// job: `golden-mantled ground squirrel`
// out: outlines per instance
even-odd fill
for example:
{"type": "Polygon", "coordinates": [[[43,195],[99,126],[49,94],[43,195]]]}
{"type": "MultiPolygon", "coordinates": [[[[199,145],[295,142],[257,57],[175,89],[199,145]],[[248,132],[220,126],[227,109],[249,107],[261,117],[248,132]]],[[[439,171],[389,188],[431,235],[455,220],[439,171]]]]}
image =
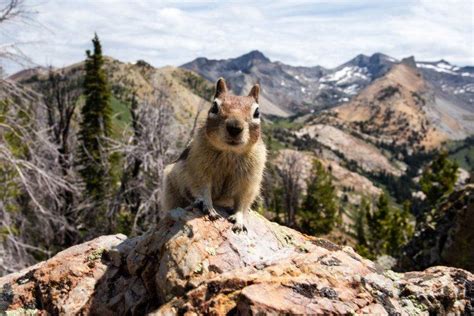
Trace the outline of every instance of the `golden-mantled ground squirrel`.
{"type": "Polygon", "coordinates": [[[260,116],[258,100],[259,96],[259,85],[254,85],[248,96],[233,96],[228,91],[224,79],[220,78],[217,82],[215,95],[205,123],[198,131],[193,141],[184,151],[176,162],[167,166],[165,170],[163,195],[161,201],[161,212],[166,211],[179,207],[185,207],[193,203],[209,215],[210,219],[214,220],[220,217],[213,206],[232,208],[235,213],[228,219],[235,224],[232,228],[234,232],[246,231],[244,220],[246,214],[259,193],[266,160],[266,149],[261,136],[260,116]]]}

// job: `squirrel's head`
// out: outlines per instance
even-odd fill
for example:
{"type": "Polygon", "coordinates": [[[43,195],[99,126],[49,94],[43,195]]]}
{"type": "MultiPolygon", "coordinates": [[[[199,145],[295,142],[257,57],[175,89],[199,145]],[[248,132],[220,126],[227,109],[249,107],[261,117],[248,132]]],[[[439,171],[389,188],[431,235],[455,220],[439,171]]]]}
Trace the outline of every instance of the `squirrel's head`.
{"type": "Polygon", "coordinates": [[[236,96],[229,93],[224,79],[220,78],[217,82],[216,87],[216,92],[210,109],[208,115],[205,127],[206,134],[211,144],[218,149],[224,151],[244,152],[253,146],[260,138],[260,116],[258,100],[260,88],[258,84],[253,86],[248,96],[236,96]]]}

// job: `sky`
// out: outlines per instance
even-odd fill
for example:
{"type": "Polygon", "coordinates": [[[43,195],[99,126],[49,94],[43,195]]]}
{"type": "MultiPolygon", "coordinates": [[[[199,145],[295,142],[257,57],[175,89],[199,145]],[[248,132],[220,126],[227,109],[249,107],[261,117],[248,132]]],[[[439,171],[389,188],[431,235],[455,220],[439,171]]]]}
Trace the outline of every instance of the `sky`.
{"type": "MultiPolygon", "coordinates": [[[[95,31],[99,35],[105,54],[123,61],[132,62],[142,59],[155,66],[173,65],[177,66],[199,57],[222,59],[236,57],[255,49],[259,50],[272,60],[277,60],[291,65],[335,67],[362,53],[368,55],[381,52],[399,59],[413,55],[419,60],[428,61],[443,59],[457,65],[474,65],[474,1],[425,0],[363,1],[303,1],[299,0],[285,1],[266,0],[258,1],[216,1],[80,0],[25,0],[25,5],[32,13],[29,18],[0,24],[0,48],[15,43],[37,65],[62,67],[84,59],[86,49],[91,48],[91,40],[95,31]]],[[[0,64],[10,74],[24,66],[0,59],[0,64]]],[[[9,0],[0,0],[1,5],[9,0]]]]}

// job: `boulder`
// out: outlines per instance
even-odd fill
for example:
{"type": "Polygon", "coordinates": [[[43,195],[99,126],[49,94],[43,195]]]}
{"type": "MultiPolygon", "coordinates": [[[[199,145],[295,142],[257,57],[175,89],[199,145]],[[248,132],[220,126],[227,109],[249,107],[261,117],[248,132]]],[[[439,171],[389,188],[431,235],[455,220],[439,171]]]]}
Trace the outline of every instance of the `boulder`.
{"type": "Polygon", "coordinates": [[[230,222],[224,219],[212,221],[195,209],[175,209],[153,229],[141,236],[128,239],[123,235],[103,236],[83,244],[72,247],[43,262],[19,272],[0,278],[0,312],[73,315],[78,314],[107,315],[140,315],[211,314],[215,315],[234,314],[339,314],[361,313],[388,315],[470,314],[474,312],[474,275],[461,269],[445,267],[433,267],[421,272],[398,273],[382,269],[372,262],[361,257],[349,247],[341,247],[323,239],[311,237],[269,221],[257,213],[251,212],[246,221],[248,232],[244,234],[233,234],[230,222]]]}

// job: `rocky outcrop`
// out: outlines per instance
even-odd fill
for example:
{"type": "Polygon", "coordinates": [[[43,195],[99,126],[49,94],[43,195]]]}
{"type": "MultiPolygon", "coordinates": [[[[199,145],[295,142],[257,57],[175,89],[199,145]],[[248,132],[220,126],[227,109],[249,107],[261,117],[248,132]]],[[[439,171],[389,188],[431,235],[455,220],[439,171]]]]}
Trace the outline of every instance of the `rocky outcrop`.
{"type": "Polygon", "coordinates": [[[447,265],[465,269],[474,273],[474,184],[469,184],[461,189],[453,193],[436,211],[433,217],[426,224],[419,228],[414,237],[405,247],[402,256],[399,261],[399,269],[404,270],[420,270],[435,265],[447,265]]]}
{"type": "Polygon", "coordinates": [[[380,270],[374,263],[359,256],[349,247],[343,248],[326,240],[310,237],[271,222],[253,211],[247,220],[248,233],[237,235],[232,232],[230,223],[223,219],[211,222],[197,210],[175,209],[155,228],[143,236],[127,239],[124,235],[104,236],[61,252],[49,260],[0,279],[0,311],[15,311],[19,313],[58,314],[70,315],[79,314],[111,315],[152,313],[157,315],[194,314],[344,314],[357,313],[401,315],[457,313],[473,313],[473,274],[460,269],[444,267],[433,267],[422,272],[398,273],[380,270]]]}

